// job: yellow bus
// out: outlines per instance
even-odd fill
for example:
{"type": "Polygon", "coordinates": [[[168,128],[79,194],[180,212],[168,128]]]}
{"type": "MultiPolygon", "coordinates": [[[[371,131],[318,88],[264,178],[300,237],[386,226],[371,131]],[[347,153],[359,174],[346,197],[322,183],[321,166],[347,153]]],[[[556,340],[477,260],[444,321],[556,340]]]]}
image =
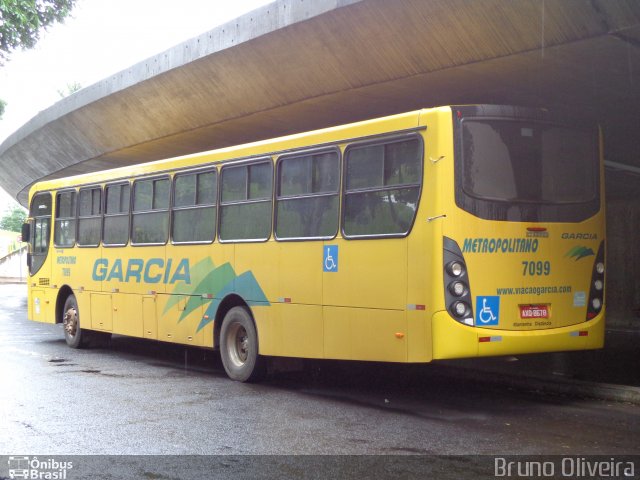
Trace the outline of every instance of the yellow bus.
{"type": "Polygon", "coordinates": [[[76,349],[113,333],[220,350],[226,373],[236,381],[256,381],[265,374],[267,357],[287,357],[396,362],[429,362],[433,360],[601,348],[604,334],[605,227],[601,136],[597,127],[540,109],[482,105],[433,108],[129,167],[38,183],[31,188],[29,219],[22,234],[30,240],[28,317],[35,321],[62,324],[67,345],[76,349]]]}

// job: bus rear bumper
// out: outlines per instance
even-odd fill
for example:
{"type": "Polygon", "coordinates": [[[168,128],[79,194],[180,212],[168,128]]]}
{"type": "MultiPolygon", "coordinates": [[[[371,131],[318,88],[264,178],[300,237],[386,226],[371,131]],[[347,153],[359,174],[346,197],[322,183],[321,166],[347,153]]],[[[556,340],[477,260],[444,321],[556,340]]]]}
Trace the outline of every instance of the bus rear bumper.
{"type": "Polygon", "coordinates": [[[434,313],[432,324],[433,337],[433,359],[447,359],[494,356],[563,351],[596,349],[604,347],[604,310],[593,320],[570,326],[551,329],[520,331],[479,328],[464,325],[452,319],[446,311],[434,313]]]}

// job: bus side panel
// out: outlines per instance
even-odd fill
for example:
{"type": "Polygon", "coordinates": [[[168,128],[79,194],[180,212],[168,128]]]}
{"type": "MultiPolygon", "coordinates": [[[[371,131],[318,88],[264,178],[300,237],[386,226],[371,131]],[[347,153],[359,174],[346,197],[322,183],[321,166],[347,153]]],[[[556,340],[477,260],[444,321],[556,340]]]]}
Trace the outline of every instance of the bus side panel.
{"type": "MultiPolygon", "coordinates": [[[[113,327],[112,302],[111,294],[90,293],[90,310],[88,309],[79,307],[81,311],[81,324],[86,328],[91,327],[92,329],[104,331],[112,331],[113,327]],[[86,312],[91,312],[91,324],[87,323],[86,312]]],[[[83,298],[88,296],[84,293],[83,298]]],[[[77,301],[80,305],[80,300],[77,301]]]]}
{"type": "Polygon", "coordinates": [[[268,337],[273,338],[274,344],[261,344],[261,350],[268,348],[278,355],[309,358],[323,358],[322,285],[322,242],[314,241],[294,242],[276,242],[279,264],[277,282],[272,298],[273,322],[265,327],[276,330],[268,337]]]}
{"type": "Polygon", "coordinates": [[[166,246],[156,246],[124,247],[102,248],[102,258],[97,258],[92,264],[92,275],[97,279],[102,279],[102,291],[108,293],[123,293],[148,295],[152,292],[159,293],[165,293],[166,283],[170,282],[175,272],[177,265],[167,263],[165,254],[166,246]]]}
{"type": "Polygon", "coordinates": [[[225,295],[234,291],[234,283],[236,276],[233,265],[234,261],[234,246],[227,244],[207,244],[203,245],[167,245],[166,270],[163,278],[166,294],[157,295],[154,300],[156,309],[152,309],[151,300],[145,297],[143,301],[145,337],[167,341],[191,345],[213,347],[213,326],[216,313],[214,308],[225,295]]]}
{"type": "Polygon", "coordinates": [[[271,302],[277,300],[277,289],[279,282],[279,273],[278,269],[280,245],[273,241],[259,243],[235,244],[235,260],[233,267],[235,272],[234,289],[246,302],[271,302]]]}
{"type": "Polygon", "coordinates": [[[449,107],[421,113],[420,124],[427,129],[423,131],[424,145],[423,182],[419,206],[413,228],[408,238],[408,282],[407,286],[408,356],[409,362],[427,362],[433,359],[434,328],[431,323],[434,313],[443,308],[442,247],[442,227],[446,220],[448,200],[445,196],[447,183],[449,179],[449,167],[453,161],[451,113],[449,107]]]}
{"type": "Polygon", "coordinates": [[[407,324],[408,362],[428,362],[432,360],[432,354],[431,335],[429,317],[425,311],[409,310],[407,313],[407,324]]]}
{"type": "Polygon", "coordinates": [[[158,340],[158,325],[156,307],[156,296],[150,295],[142,296],[142,308],[143,330],[144,338],[158,340]]]}
{"type": "MultiPolygon", "coordinates": [[[[347,240],[338,239],[326,242],[325,246],[336,245],[337,267],[331,271],[325,271],[323,275],[323,304],[348,307],[358,307],[368,309],[405,310],[407,303],[407,238],[395,239],[347,240]]],[[[317,258],[317,268],[323,268],[323,258],[327,255],[318,248],[317,257],[312,256],[310,262],[317,258]]]]}
{"type": "Polygon", "coordinates": [[[52,248],[50,254],[52,257],[52,276],[51,283],[59,288],[63,285],[69,285],[73,291],[83,290],[97,293],[101,292],[102,282],[95,277],[93,270],[95,260],[101,258],[102,247],[80,247],[76,246],[73,248],[52,248]]]}
{"type": "Polygon", "coordinates": [[[233,263],[234,279],[227,292],[237,294],[248,304],[251,309],[258,332],[260,349],[261,354],[281,355],[282,348],[282,319],[277,316],[278,312],[274,307],[278,302],[279,268],[278,270],[280,245],[273,241],[254,243],[238,243],[234,245],[235,262],[233,263]]]}
{"type": "MultiPolygon", "coordinates": [[[[432,268],[433,255],[431,254],[433,246],[427,239],[427,222],[424,220],[426,209],[419,209],[413,229],[408,238],[408,259],[407,322],[408,362],[425,362],[430,361],[432,356],[431,334],[427,310],[433,309],[429,296],[428,275],[432,268]]],[[[428,198],[424,190],[422,196],[422,203],[428,198]]]]}
{"type": "Polygon", "coordinates": [[[203,298],[197,296],[185,295],[158,295],[157,299],[158,311],[163,313],[160,317],[163,320],[158,323],[158,339],[160,340],[190,345],[195,345],[200,346],[204,345],[204,333],[200,326],[204,316],[204,311],[203,298]]]}
{"type": "Polygon", "coordinates": [[[112,295],[113,315],[113,331],[123,335],[138,337],[144,337],[143,326],[143,317],[142,296],[133,294],[120,294],[118,295],[112,295]]]}
{"type": "Polygon", "coordinates": [[[324,358],[324,336],[322,315],[323,311],[322,306],[316,305],[279,304],[273,308],[280,324],[280,331],[282,342],[278,355],[305,358],[324,358]]]}
{"type": "Polygon", "coordinates": [[[279,275],[277,281],[277,288],[274,292],[275,299],[287,299],[287,303],[311,305],[322,305],[322,278],[323,270],[322,265],[323,243],[318,241],[303,241],[301,242],[278,242],[279,268],[279,275]]]}
{"type": "Polygon", "coordinates": [[[407,362],[407,340],[406,335],[396,335],[407,331],[407,323],[406,312],[402,311],[324,306],[323,310],[324,322],[324,346],[325,358],[373,361],[407,362]]]}
{"type": "Polygon", "coordinates": [[[34,321],[46,323],[55,323],[55,315],[53,315],[53,311],[49,308],[50,303],[49,296],[51,294],[50,289],[36,289],[32,288],[30,292],[28,307],[28,319],[34,321]]]}
{"type": "MultiPolygon", "coordinates": [[[[78,312],[81,328],[86,329],[93,329],[93,323],[91,301],[91,292],[80,290],[74,291],[78,309],[78,312]]],[[[108,312],[109,316],[111,315],[110,309],[108,312]]]]}
{"type": "Polygon", "coordinates": [[[282,347],[283,331],[283,326],[282,315],[280,311],[282,304],[275,303],[268,306],[260,305],[251,307],[251,311],[254,319],[258,334],[259,352],[261,355],[274,356],[282,356],[283,346],[282,347]]]}

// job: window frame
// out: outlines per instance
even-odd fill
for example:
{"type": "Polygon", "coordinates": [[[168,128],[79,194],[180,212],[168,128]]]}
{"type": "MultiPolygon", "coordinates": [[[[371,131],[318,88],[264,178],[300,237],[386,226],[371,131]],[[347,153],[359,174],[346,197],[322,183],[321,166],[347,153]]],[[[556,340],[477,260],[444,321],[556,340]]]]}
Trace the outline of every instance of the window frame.
{"type": "MultiPolygon", "coordinates": [[[[273,233],[274,215],[273,211],[274,205],[274,195],[275,187],[274,174],[275,170],[274,165],[274,161],[272,156],[263,156],[239,161],[231,161],[223,164],[219,171],[218,190],[217,230],[216,235],[219,243],[223,244],[236,243],[260,243],[269,241],[273,233]],[[222,215],[223,207],[235,205],[244,205],[254,203],[263,203],[268,201],[271,203],[270,214],[270,227],[266,238],[246,239],[222,239],[220,235],[221,231],[222,215]],[[236,167],[243,167],[248,168],[252,166],[262,164],[262,163],[269,164],[271,168],[271,193],[268,198],[254,199],[236,200],[224,202],[222,199],[223,193],[223,176],[225,170],[236,167]]],[[[247,178],[246,189],[248,190],[250,184],[250,180],[247,178]]]]}
{"type": "MultiPolygon", "coordinates": [[[[100,246],[102,241],[102,233],[104,206],[104,196],[103,187],[100,185],[89,185],[78,188],[77,197],[77,209],[76,244],[79,248],[95,248],[100,246]],[[98,190],[100,194],[99,212],[98,215],[80,216],[80,198],[82,191],[89,191],[98,190]],[[95,219],[96,218],[100,219],[98,244],[81,244],[79,236],[80,232],[80,226],[81,220],[95,219]]],[[[91,196],[92,207],[93,205],[93,196],[91,196]]]]}
{"type": "Polygon", "coordinates": [[[133,178],[132,181],[126,180],[107,183],[103,186],[103,208],[101,236],[102,246],[110,248],[124,247],[129,244],[131,235],[131,230],[132,196],[131,194],[132,190],[133,178]],[[107,214],[107,192],[108,188],[118,186],[125,186],[125,185],[129,187],[129,194],[128,209],[126,213],[121,212],[114,214],[107,214]],[[125,243],[114,244],[105,242],[105,224],[107,218],[123,217],[126,216],[128,228],[127,237],[125,243]]]}
{"type": "Polygon", "coordinates": [[[318,240],[331,240],[336,238],[341,229],[342,192],[343,174],[343,154],[340,148],[336,145],[332,146],[322,146],[314,148],[285,153],[279,156],[276,161],[274,171],[274,177],[273,192],[274,198],[273,203],[272,228],[274,239],[280,242],[311,241],[318,240]],[[277,222],[278,202],[284,200],[292,200],[306,198],[331,197],[329,196],[337,196],[338,208],[335,234],[328,236],[298,237],[278,237],[277,232],[277,222]],[[308,156],[321,155],[326,153],[336,153],[338,162],[338,185],[336,191],[331,193],[322,192],[320,193],[310,193],[281,196],[280,191],[280,175],[281,163],[288,160],[308,156]]]}
{"type": "Polygon", "coordinates": [[[76,187],[71,187],[55,191],[55,208],[53,212],[53,246],[57,248],[73,248],[77,245],[78,211],[78,191],[76,187]],[[57,225],[59,221],[64,221],[73,220],[74,224],[73,231],[73,242],[70,244],[65,244],[63,245],[56,243],[56,233],[58,229],[57,225]],[[59,208],[60,204],[59,200],[60,196],[67,193],[74,193],[74,200],[75,204],[73,210],[73,217],[59,217],[59,208]]]}
{"type": "Polygon", "coordinates": [[[171,231],[171,215],[172,193],[172,179],[168,173],[159,175],[143,176],[137,178],[133,178],[130,187],[130,210],[129,233],[129,244],[134,247],[155,246],[163,246],[168,244],[171,231]],[[138,243],[133,241],[133,232],[134,220],[136,215],[141,215],[157,213],[163,213],[167,213],[167,234],[164,242],[158,242],[138,243]],[[169,196],[167,200],[167,207],[162,209],[153,209],[153,198],[155,194],[155,183],[153,183],[152,200],[151,210],[147,210],[135,211],[135,192],[136,184],[148,181],[155,182],[159,180],[168,180],[169,196]]]}
{"type": "Polygon", "coordinates": [[[54,219],[53,202],[53,192],[49,190],[39,191],[33,194],[29,207],[29,223],[31,227],[31,237],[29,241],[31,258],[28,265],[29,275],[36,275],[44,265],[52,246],[53,223],[54,219]],[[41,223],[43,219],[48,219],[48,234],[46,238],[46,247],[44,252],[36,251],[36,225],[40,219],[41,223]],[[33,210],[34,203],[39,196],[44,196],[49,195],[49,210],[48,214],[38,215],[33,210]]]}
{"type": "Polygon", "coordinates": [[[360,141],[348,144],[345,148],[342,155],[342,180],[340,222],[340,232],[343,238],[347,240],[360,240],[390,238],[405,238],[411,233],[417,219],[424,185],[425,165],[425,142],[423,136],[416,132],[410,132],[410,133],[391,135],[368,140],[360,141]],[[347,184],[348,153],[355,148],[371,147],[406,141],[417,140],[419,149],[420,179],[419,183],[415,183],[385,186],[360,188],[353,189],[348,191],[347,184]],[[413,219],[406,232],[402,233],[364,234],[352,235],[345,232],[346,197],[350,194],[354,194],[397,190],[403,188],[417,188],[418,192],[416,204],[416,211],[413,219]]]}
{"type": "Polygon", "coordinates": [[[192,169],[175,171],[171,180],[171,192],[170,213],[169,234],[172,245],[208,245],[214,243],[218,235],[219,221],[219,207],[221,195],[220,192],[220,181],[221,175],[220,170],[214,165],[208,165],[208,166],[192,169]],[[201,241],[175,241],[173,233],[174,219],[174,212],[179,211],[190,211],[213,207],[216,213],[216,220],[214,226],[213,236],[211,240],[201,241]],[[175,190],[177,178],[184,175],[196,175],[196,203],[197,197],[198,174],[215,173],[215,180],[216,188],[214,204],[197,204],[186,206],[175,207],[176,192],[175,190]]]}

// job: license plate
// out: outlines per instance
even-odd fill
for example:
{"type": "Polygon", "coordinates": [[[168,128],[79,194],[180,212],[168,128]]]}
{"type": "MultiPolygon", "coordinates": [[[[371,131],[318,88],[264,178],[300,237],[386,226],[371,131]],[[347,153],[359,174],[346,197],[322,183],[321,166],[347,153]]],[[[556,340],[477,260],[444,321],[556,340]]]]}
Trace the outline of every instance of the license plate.
{"type": "Polygon", "coordinates": [[[521,319],[536,319],[540,318],[549,319],[549,305],[520,305],[520,315],[521,319]]]}

